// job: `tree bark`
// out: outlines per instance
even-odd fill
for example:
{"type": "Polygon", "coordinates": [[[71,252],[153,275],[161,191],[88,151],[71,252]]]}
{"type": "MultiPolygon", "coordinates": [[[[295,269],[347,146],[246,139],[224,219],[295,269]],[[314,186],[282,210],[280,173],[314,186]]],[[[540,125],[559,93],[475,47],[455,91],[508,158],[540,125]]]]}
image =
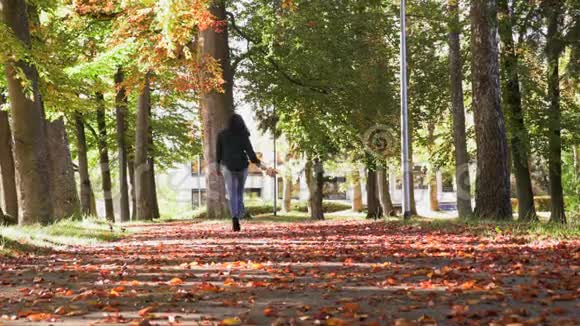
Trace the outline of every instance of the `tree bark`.
{"type": "Polygon", "coordinates": [[[378,167],[376,172],[377,180],[378,196],[381,208],[384,216],[395,216],[396,214],[392,201],[389,189],[388,173],[386,168],[382,167],[378,167]]]}
{"type": "Polygon", "coordinates": [[[131,199],[131,220],[135,220],[136,218],[136,212],[137,210],[136,205],[137,199],[136,201],[135,180],[135,169],[134,158],[129,157],[128,166],[129,178],[131,187],[130,191],[131,199]]]}
{"type": "Polygon", "coordinates": [[[457,208],[459,217],[464,218],[471,216],[473,213],[471,199],[471,189],[469,167],[470,158],[467,149],[463,87],[462,83],[464,78],[462,67],[463,65],[460,46],[460,25],[457,0],[448,0],[448,8],[450,17],[448,38],[449,50],[450,89],[452,104],[453,130],[453,136],[455,151],[455,164],[456,186],[457,190],[456,195],[457,208]]]}
{"type": "Polygon", "coordinates": [[[112,182],[108,150],[106,124],[105,101],[102,93],[96,93],[97,107],[97,112],[96,112],[98,128],[98,146],[100,161],[100,166],[102,178],[102,186],[103,190],[106,214],[106,219],[110,222],[114,222],[115,220],[113,199],[112,192],[112,182]]]}
{"type": "MultiPolygon", "coordinates": [[[[208,218],[213,219],[229,217],[229,213],[225,193],[225,188],[223,176],[213,173],[219,169],[216,162],[216,150],[217,136],[226,126],[233,112],[233,80],[228,39],[228,28],[226,24],[219,33],[210,27],[199,32],[200,59],[210,56],[218,61],[222,69],[222,76],[224,81],[223,92],[216,90],[201,94],[200,106],[203,128],[203,136],[204,158],[207,163],[206,180],[207,201],[206,201],[208,218]]],[[[219,21],[227,22],[224,0],[214,0],[209,9],[210,13],[219,21]]]]}
{"type": "MultiPolygon", "coordinates": [[[[440,211],[439,205],[437,187],[437,173],[438,169],[432,161],[430,168],[428,172],[428,183],[430,202],[430,207],[432,211],[440,211]]],[[[427,148],[429,156],[432,157],[435,155],[433,147],[435,143],[435,138],[434,134],[435,130],[435,124],[430,123],[428,127],[428,141],[427,148]]]]}
{"type": "Polygon", "coordinates": [[[413,143],[412,139],[413,139],[414,124],[411,118],[409,122],[409,164],[410,172],[409,170],[410,178],[410,200],[411,216],[418,216],[416,205],[415,195],[414,176],[414,171],[413,148],[413,143]]]}
{"type": "Polygon", "coordinates": [[[362,212],[363,210],[362,191],[360,171],[359,172],[358,166],[355,166],[352,172],[352,177],[351,175],[352,181],[353,193],[352,206],[352,210],[355,212],[362,212]]]}
{"type": "Polygon", "coordinates": [[[136,130],[135,161],[135,170],[136,214],[136,220],[150,220],[154,218],[154,203],[151,202],[151,186],[150,171],[151,167],[148,159],[150,114],[149,114],[151,102],[150,95],[150,76],[147,72],[144,82],[138,101],[136,130]]]}
{"type": "MultiPolygon", "coordinates": [[[[3,199],[0,203],[4,204],[6,214],[18,219],[18,202],[16,182],[13,149],[13,145],[8,113],[5,111],[0,111],[0,170],[1,172],[0,179],[2,183],[2,189],[3,199]]],[[[2,95],[0,93],[0,104],[3,104],[4,100],[2,95]]]]}
{"type": "Polygon", "coordinates": [[[290,212],[292,208],[291,207],[292,198],[293,186],[293,181],[292,176],[289,172],[289,174],[284,176],[283,204],[283,212],[290,212]]]}
{"type": "Polygon", "coordinates": [[[150,200],[152,204],[153,210],[153,218],[156,219],[160,218],[160,214],[156,187],[155,170],[155,166],[154,159],[150,157],[149,162],[150,170],[149,168],[150,188],[150,200]]]}
{"type": "MultiPolygon", "coordinates": [[[[51,199],[50,172],[48,147],[45,124],[38,86],[38,74],[35,67],[23,60],[16,62],[7,62],[5,66],[11,107],[12,125],[12,131],[14,143],[14,155],[19,205],[19,224],[24,225],[37,223],[46,224],[51,222],[53,217],[53,211],[51,199]],[[29,97],[22,81],[18,75],[17,70],[22,71],[30,84],[33,98],[29,97]]],[[[31,49],[31,43],[26,1],[22,0],[2,0],[2,12],[5,24],[13,31],[14,35],[27,49],[31,49]]]]}
{"type": "Polygon", "coordinates": [[[306,183],[309,191],[308,204],[308,212],[312,217],[313,206],[313,202],[315,190],[313,179],[313,164],[311,159],[307,158],[305,165],[304,171],[306,183]]]}
{"type": "MultiPolygon", "coordinates": [[[[156,219],[160,218],[160,214],[158,200],[156,185],[155,172],[154,150],[153,129],[152,125],[150,123],[148,134],[148,142],[149,146],[148,151],[149,157],[148,162],[150,167],[149,171],[150,187],[150,200],[152,204],[153,208],[153,218],[156,219]]],[[[152,117],[151,104],[149,107],[149,118],[151,122],[152,117]]]]}
{"type": "Polygon", "coordinates": [[[319,159],[315,159],[314,162],[314,192],[312,200],[312,205],[311,218],[315,220],[324,220],[323,201],[324,172],[323,163],[319,159]]]}
{"type": "Polygon", "coordinates": [[[577,184],[580,184],[580,150],[579,150],[577,145],[575,145],[573,146],[574,174],[574,179],[576,180],[577,184]]]}
{"type": "Polygon", "coordinates": [[[551,211],[550,222],[562,223],[566,223],[566,219],[564,207],[564,201],[562,181],[562,161],[561,154],[562,150],[561,129],[560,90],[559,59],[563,49],[560,27],[562,23],[562,5],[560,1],[548,0],[545,4],[545,12],[547,27],[547,41],[546,45],[547,63],[548,96],[549,106],[548,110],[549,142],[549,152],[548,157],[551,203],[551,211]]]}
{"type": "Polygon", "coordinates": [[[381,207],[379,202],[378,193],[377,178],[377,174],[373,167],[371,168],[367,168],[367,180],[366,184],[367,196],[367,219],[372,219],[380,218],[382,215],[381,207]]]}
{"type": "Polygon", "coordinates": [[[116,124],[119,167],[119,179],[120,203],[119,222],[126,222],[130,221],[129,193],[127,180],[128,178],[128,164],[126,139],[127,129],[127,111],[128,103],[126,91],[123,85],[124,77],[123,71],[120,67],[115,75],[116,97],[115,101],[116,105],[116,124]]]}
{"type": "Polygon", "coordinates": [[[429,173],[429,185],[430,203],[430,207],[432,211],[438,211],[440,210],[438,197],[437,185],[437,181],[436,176],[437,170],[436,170],[432,168],[430,172],[429,173]]]}
{"type": "Polygon", "coordinates": [[[81,113],[77,112],[74,115],[75,119],[78,159],[78,165],[80,184],[80,194],[81,210],[83,214],[96,216],[96,210],[92,203],[94,199],[94,196],[90,179],[88,168],[87,147],[85,129],[83,117],[81,113]]]}
{"type": "Polygon", "coordinates": [[[509,122],[510,132],[511,161],[516,179],[516,184],[518,203],[518,220],[523,221],[530,221],[537,220],[537,217],[534,205],[534,198],[529,166],[529,136],[528,131],[524,123],[521,94],[519,84],[518,61],[518,57],[512,34],[513,25],[513,19],[508,6],[508,0],[498,0],[498,8],[500,15],[499,28],[499,32],[501,43],[501,64],[503,95],[505,111],[509,122]]]}
{"type": "Polygon", "coordinates": [[[51,184],[54,190],[52,194],[52,199],[55,218],[71,217],[78,217],[81,211],[81,207],[74,174],[74,167],[71,155],[65,127],[64,120],[61,118],[52,122],[47,125],[50,155],[51,157],[51,184]]]}
{"type": "Polygon", "coordinates": [[[508,158],[508,150],[505,123],[500,104],[499,67],[498,57],[497,30],[497,15],[496,0],[473,0],[471,4],[472,56],[473,102],[476,134],[478,175],[476,182],[476,202],[475,215],[481,218],[508,220],[512,219],[508,158]]]}

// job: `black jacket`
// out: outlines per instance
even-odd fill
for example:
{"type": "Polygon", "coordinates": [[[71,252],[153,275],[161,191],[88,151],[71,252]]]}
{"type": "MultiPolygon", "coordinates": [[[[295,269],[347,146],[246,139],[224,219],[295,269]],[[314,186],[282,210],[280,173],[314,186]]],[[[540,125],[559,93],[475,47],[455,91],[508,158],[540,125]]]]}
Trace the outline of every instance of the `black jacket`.
{"type": "Polygon", "coordinates": [[[249,167],[248,159],[253,163],[259,165],[261,161],[257,158],[250,141],[249,136],[237,134],[234,134],[227,129],[224,130],[218,135],[216,152],[218,165],[221,164],[225,165],[230,171],[241,171],[249,167]]]}

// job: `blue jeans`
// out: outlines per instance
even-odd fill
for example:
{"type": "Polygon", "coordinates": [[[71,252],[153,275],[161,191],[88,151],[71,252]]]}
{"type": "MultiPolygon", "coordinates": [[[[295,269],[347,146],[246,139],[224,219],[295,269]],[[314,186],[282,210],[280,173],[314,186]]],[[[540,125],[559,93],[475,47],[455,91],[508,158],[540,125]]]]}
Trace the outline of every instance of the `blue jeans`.
{"type": "Polygon", "coordinates": [[[248,172],[247,168],[241,171],[231,171],[224,166],[223,165],[222,169],[225,181],[226,188],[228,195],[228,200],[231,214],[232,218],[236,218],[241,219],[244,215],[244,186],[247,178],[248,172]]]}

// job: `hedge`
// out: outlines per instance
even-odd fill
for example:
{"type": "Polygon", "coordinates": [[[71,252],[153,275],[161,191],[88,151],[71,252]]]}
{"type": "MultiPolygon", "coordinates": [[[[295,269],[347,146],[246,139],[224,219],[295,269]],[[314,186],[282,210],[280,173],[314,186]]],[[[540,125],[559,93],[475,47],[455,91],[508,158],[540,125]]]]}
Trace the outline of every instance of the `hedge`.
{"type": "MultiPolygon", "coordinates": [[[[273,211],[273,205],[268,203],[269,204],[250,204],[246,206],[247,212],[252,216],[258,215],[267,214],[273,211]]],[[[328,202],[324,201],[323,204],[323,211],[326,213],[330,213],[350,209],[352,205],[336,202],[328,202]]],[[[303,201],[292,203],[292,210],[300,212],[307,212],[307,203],[303,201]]],[[[204,209],[200,209],[194,213],[193,218],[196,219],[203,219],[207,218],[207,211],[204,209]]]]}
{"type": "MultiPolygon", "coordinates": [[[[534,198],[534,202],[536,210],[537,211],[550,211],[551,209],[551,197],[549,196],[535,196],[534,198]]],[[[513,210],[516,211],[518,210],[518,199],[516,198],[512,198],[511,201],[513,210]]]]}

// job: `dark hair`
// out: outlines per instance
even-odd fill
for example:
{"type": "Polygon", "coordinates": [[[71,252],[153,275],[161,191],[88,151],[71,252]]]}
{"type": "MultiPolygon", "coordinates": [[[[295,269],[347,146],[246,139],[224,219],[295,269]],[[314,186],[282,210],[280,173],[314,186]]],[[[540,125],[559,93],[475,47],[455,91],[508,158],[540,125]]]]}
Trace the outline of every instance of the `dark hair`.
{"type": "Polygon", "coordinates": [[[233,114],[233,115],[230,120],[229,125],[229,129],[232,133],[240,135],[248,136],[251,134],[250,133],[242,117],[238,114],[233,114]]]}

